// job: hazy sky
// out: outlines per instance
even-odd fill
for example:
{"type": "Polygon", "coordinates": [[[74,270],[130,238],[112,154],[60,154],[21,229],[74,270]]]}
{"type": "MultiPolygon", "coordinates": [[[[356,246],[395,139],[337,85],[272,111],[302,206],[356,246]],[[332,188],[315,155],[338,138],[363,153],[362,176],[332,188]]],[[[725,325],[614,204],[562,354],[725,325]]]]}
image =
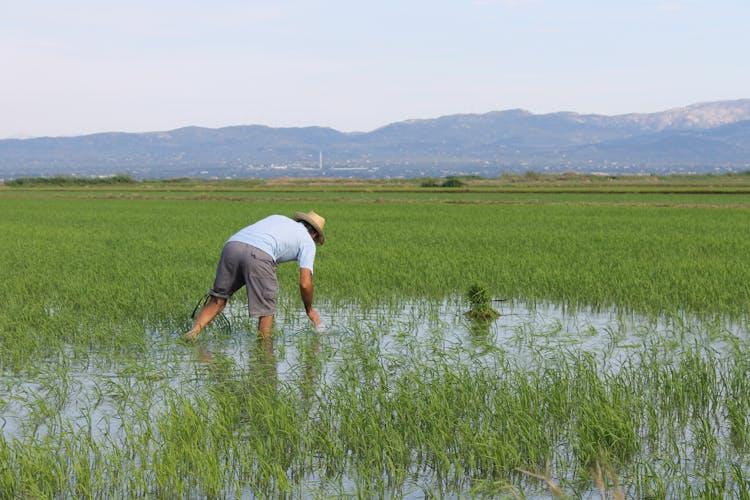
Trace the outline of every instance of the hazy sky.
{"type": "Polygon", "coordinates": [[[368,131],[395,121],[518,108],[537,113],[561,111],[608,114],[659,111],[700,102],[750,97],[750,0],[272,0],[133,0],[127,1],[75,0],[62,1],[0,0],[0,138],[81,134],[108,131],[161,131],[191,125],[214,127],[247,124],[275,126],[327,126],[343,131],[368,131]]]}

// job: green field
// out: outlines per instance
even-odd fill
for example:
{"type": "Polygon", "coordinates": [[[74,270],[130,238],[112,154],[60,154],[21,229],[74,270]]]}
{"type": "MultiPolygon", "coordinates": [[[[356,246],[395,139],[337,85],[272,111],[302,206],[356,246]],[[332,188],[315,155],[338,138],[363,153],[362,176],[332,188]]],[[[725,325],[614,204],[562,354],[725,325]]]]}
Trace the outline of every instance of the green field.
{"type": "Polygon", "coordinates": [[[747,175],[661,178],[527,177],[465,180],[460,188],[425,187],[423,180],[378,181],[312,180],[198,182],[183,180],[60,186],[0,187],[0,290],[3,298],[0,331],[0,498],[55,497],[408,497],[435,496],[533,498],[561,492],[572,497],[622,493],[633,498],[750,498],[750,264],[750,179],[747,175]],[[196,303],[210,287],[220,248],[233,231],[268,214],[312,210],[327,218],[327,242],[316,259],[316,304],[328,328],[322,335],[310,329],[299,304],[294,265],[280,266],[281,301],[272,350],[262,349],[244,312],[244,292],[229,303],[227,321],[210,326],[194,347],[180,342],[196,303]],[[487,288],[501,317],[485,323],[468,320],[466,292],[475,283],[487,288]]]}

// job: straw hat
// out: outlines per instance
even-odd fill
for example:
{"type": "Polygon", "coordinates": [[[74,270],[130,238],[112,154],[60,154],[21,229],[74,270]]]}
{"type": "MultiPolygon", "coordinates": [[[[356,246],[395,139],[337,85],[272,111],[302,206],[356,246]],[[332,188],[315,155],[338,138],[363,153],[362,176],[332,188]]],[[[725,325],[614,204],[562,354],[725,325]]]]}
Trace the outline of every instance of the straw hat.
{"type": "Polygon", "coordinates": [[[316,231],[318,235],[317,238],[317,242],[319,245],[323,245],[325,241],[325,234],[323,230],[325,223],[325,219],[319,215],[312,211],[306,214],[301,212],[296,212],[293,218],[297,221],[304,221],[310,224],[316,231]]]}

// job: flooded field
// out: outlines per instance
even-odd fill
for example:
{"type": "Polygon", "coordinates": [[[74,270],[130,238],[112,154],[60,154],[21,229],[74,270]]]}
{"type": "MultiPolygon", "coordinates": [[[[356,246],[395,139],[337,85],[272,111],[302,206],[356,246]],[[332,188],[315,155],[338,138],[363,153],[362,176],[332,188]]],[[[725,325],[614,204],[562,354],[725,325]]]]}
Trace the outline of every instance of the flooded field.
{"type": "Polygon", "coordinates": [[[750,498],[750,344],[747,307],[750,302],[750,218],[744,192],[733,192],[731,200],[690,203],[690,193],[627,193],[628,203],[582,189],[572,199],[536,192],[528,195],[546,200],[504,204],[502,192],[398,192],[384,204],[381,193],[367,191],[321,195],[307,187],[282,192],[254,190],[224,199],[194,186],[178,197],[155,197],[134,186],[125,198],[92,188],[33,191],[0,190],[0,294],[4,298],[0,322],[0,498],[280,498],[380,497],[385,498],[548,498],[555,495],[585,498],[750,498]],[[315,304],[326,326],[315,332],[301,310],[294,265],[279,266],[280,300],[273,342],[259,342],[240,296],[191,346],[182,342],[195,302],[210,285],[221,245],[235,229],[267,213],[291,213],[312,208],[326,217],[329,240],[316,257],[315,304]],[[483,321],[468,318],[467,292],[481,282],[499,316],[483,321]]]}
{"type": "Polygon", "coordinates": [[[205,331],[197,345],[184,345],[178,329],[154,326],[145,328],[147,348],[135,353],[65,351],[18,374],[0,374],[3,448],[24,457],[23,449],[37,449],[51,466],[70,468],[61,478],[78,491],[80,480],[93,481],[97,491],[192,491],[195,495],[259,497],[280,494],[296,496],[367,495],[421,499],[425,494],[548,497],[550,485],[532,474],[548,475],[549,482],[577,495],[596,497],[595,463],[611,474],[600,473],[607,490],[633,497],[671,495],[687,491],[704,496],[715,485],[730,496],[746,494],[749,486],[748,357],[748,323],[646,317],[614,311],[573,310],[552,305],[505,301],[494,304],[501,317],[480,323],[466,318],[466,301],[458,297],[442,301],[411,301],[372,310],[321,305],[325,326],[316,333],[291,302],[285,305],[272,345],[260,345],[240,300],[229,304],[227,321],[205,331]],[[277,462],[263,464],[270,445],[277,462]],[[203,470],[208,458],[217,462],[203,470]]]}

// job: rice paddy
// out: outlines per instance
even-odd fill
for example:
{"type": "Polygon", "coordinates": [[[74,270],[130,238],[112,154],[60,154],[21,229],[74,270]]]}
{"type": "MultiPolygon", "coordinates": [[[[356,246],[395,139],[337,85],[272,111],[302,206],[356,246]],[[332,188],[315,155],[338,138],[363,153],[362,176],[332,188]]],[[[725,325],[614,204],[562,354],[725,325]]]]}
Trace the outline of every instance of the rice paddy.
{"type": "Polygon", "coordinates": [[[467,497],[518,498],[750,498],[750,265],[750,209],[740,194],[728,205],[687,200],[664,204],[665,194],[640,195],[636,203],[623,204],[592,191],[597,203],[586,203],[586,192],[550,203],[454,203],[477,194],[453,195],[450,201],[407,196],[384,203],[377,194],[350,193],[333,200],[307,187],[302,203],[288,193],[254,191],[228,198],[197,191],[204,199],[176,197],[112,197],[105,187],[85,191],[0,189],[0,290],[4,299],[0,327],[0,498],[188,497],[193,498],[467,497]],[[180,342],[196,302],[210,286],[221,245],[235,229],[269,213],[288,213],[312,209],[327,217],[328,241],[316,258],[316,307],[324,318],[324,331],[313,330],[300,307],[293,264],[278,267],[282,296],[272,345],[258,342],[239,295],[225,312],[229,321],[212,323],[195,346],[180,342]],[[469,295],[477,283],[499,317],[471,319],[469,295]]]}

